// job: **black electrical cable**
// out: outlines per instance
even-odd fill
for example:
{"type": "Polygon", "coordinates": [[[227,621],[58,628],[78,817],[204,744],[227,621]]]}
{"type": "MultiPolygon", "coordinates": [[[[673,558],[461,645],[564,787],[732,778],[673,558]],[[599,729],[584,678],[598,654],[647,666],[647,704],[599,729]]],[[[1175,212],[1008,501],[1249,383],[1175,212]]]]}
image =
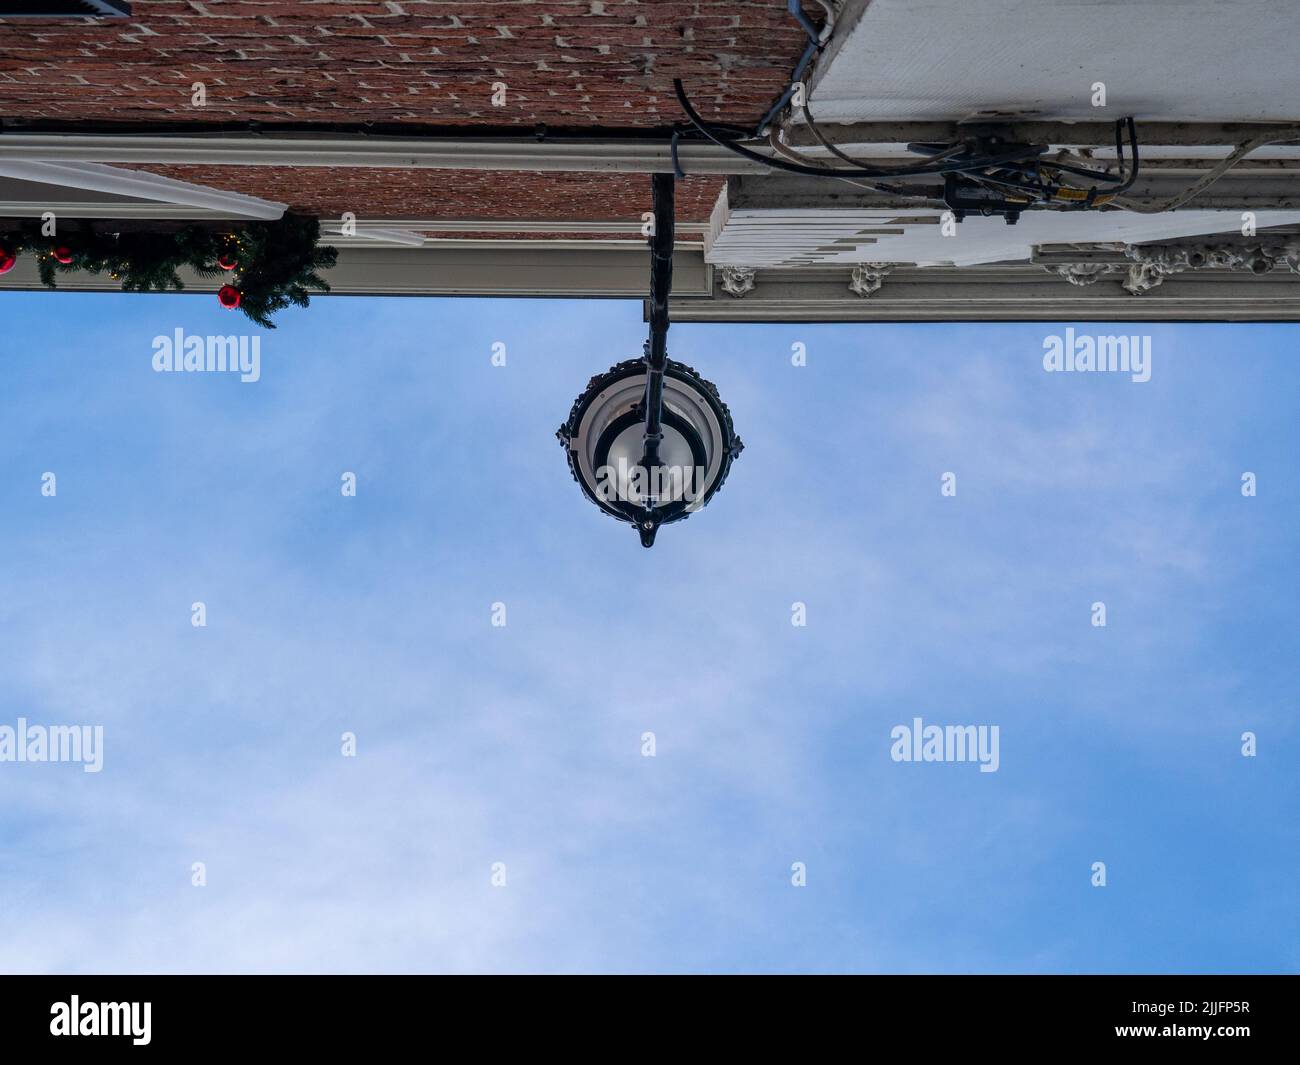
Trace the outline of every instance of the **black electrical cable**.
{"type": "Polygon", "coordinates": [[[1130,117],[1116,121],[1116,154],[1119,173],[1113,177],[1087,172],[1081,169],[1053,162],[1047,165],[1063,171],[1090,177],[1095,180],[1120,182],[1114,189],[1102,190],[1095,186],[1087,191],[1087,201],[1054,205],[1063,210],[1077,210],[1090,209],[1099,195],[1105,197],[1105,202],[1099,206],[1105,206],[1132,187],[1140,173],[1140,161],[1139,146],[1134,118],[1130,117]],[[1131,159],[1126,162],[1122,135],[1127,132],[1131,159]]]}
{"type": "MultiPolygon", "coordinates": [[[[821,131],[807,103],[803,107],[803,116],[810,131],[819,143],[836,157],[856,167],[866,167],[870,169],[870,165],[849,156],[828,140],[821,131]]],[[[939,146],[939,151],[927,155],[927,162],[935,162],[959,153],[965,148],[961,145],[939,146]]]]}
{"type": "Polygon", "coordinates": [[[796,68],[790,85],[762,119],[756,128],[755,135],[761,137],[772,120],[791,100],[796,90],[796,86],[801,82],[805,70],[820,49],[820,45],[815,42],[809,42],[796,68]]]}
{"type": "MultiPolygon", "coordinates": [[[[1134,119],[1130,116],[1124,120],[1129,137],[1131,154],[1131,171],[1126,181],[1111,194],[1116,196],[1122,194],[1132,187],[1138,176],[1140,166],[1138,141],[1134,119]]],[[[1116,148],[1119,165],[1122,171],[1125,164],[1118,120],[1116,126],[1116,148]]]]}
{"type": "Polygon", "coordinates": [[[1018,163],[1005,164],[992,173],[966,172],[963,177],[989,188],[1004,189],[1030,197],[1029,203],[1036,207],[1062,211],[1086,210],[1109,205],[1113,199],[1132,186],[1137,177],[1140,164],[1138,142],[1134,120],[1130,117],[1116,121],[1116,151],[1119,173],[1112,175],[1056,162],[1035,162],[1031,167],[1018,163]],[[1109,190],[1096,185],[1086,190],[1058,183],[1044,177],[1043,170],[1066,172],[1117,186],[1109,190]],[[1131,164],[1126,165],[1122,135],[1127,131],[1132,159],[1131,164]],[[1076,193],[1083,198],[1066,199],[1064,192],[1076,193]]]}
{"type": "MultiPolygon", "coordinates": [[[[1116,188],[1104,192],[1095,185],[1084,192],[1043,177],[1042,147],[1021,145],[996,155],[972,158],[964,154],[971,148],[960,143],[943,147],[913,167],[871,167],[847,155],[822,135],[805,101],[803,112],[810,129],[822,146],[837,158],[852,165],[853,169],[813,166],[753,151],[740,144],[740,140],[760,141],[774,117],[790,103],[810,62],[825,47],[821,34],[802,9],[801,0],[788,0],[788,9],[809,38],[788,87],[759,123],[752,138],[742,128],[730,124],[705,122],[688,100],[681,78],[673,81],[676,98],[694,129],[714,143],[742,157],[775,169],[810,176],[828,177],[857,184],[853,179],[872,180],[954,174],[989,187],[1010,189],[1028,196],[1027,204],[1064,209],[1093,209],[1100,194],[1107,202],[1131,188],[1137,177],[1139,166],[1137,135],[1133,118],[1115,121],[1118,174],[1113,175],[1063,163],[1047,163],[1048,172],[1066,173],[1116,188]],[[1126,125],[1132,153],[1132,169],[1125,167],[1122,124],[1126,125]],[[1084,196],[1083,200],[1061,200],[1066,189],[1084,196]],[[1016,179],[1016,171],[1033,181],[1016,179]],[[996,167],[1005,172],[989,174],[996,167]]],[[[673,129],[671,155],[675,176],[685,177],[678,155],[682,129],[673,129]]],[[[863,185],[877,191],[907,194],[905,189],[863,185]]],[[[780,152],[780,147],[773,139],[772,146],[780,152]]]]}
{"type": "MultiPolygon", "coordinates": [[[[931,157],[924,166],[894,169],[871,167],[851,158],[822,136],[806,103],[803,107],[804,115],[816,139],[836,157],[853,165],[855,170],[813,167],[749,151],[737,144],[726,142],[718,135],[724,128],[723,124],[706,124],[694,110],[686,96],[680,79],[674,79],[674,87],[679,103],[695,128],[715,143],[751,160],[760,161],[779,169],[811,176],[827,176],[843,180],[936,175],[950,172],[971,175],[971,171],[1022,161],[1027,155],[1039,155],[1044,149],[1023,148],[989,159],[967,159],[951,166],[930,165],[961,150],[961,146],[951,146],[931,157]]],[[[758,124],[755,139],[761,138],[772,120],[791,100],[812,58],[825,47],[820,33],[802,9],[801,0],[788,0],[788,11],[806,32],[808,42],[795,70],[790,85],[758,124]]],[[[1121,179],[1062,164],[1057,169],[1097,181],[1110,183],[1121,179]]],[[[681,135],[675,130],[673,140],[673,160],[677,176],[685,176],[676,157],[676,147],[681,135]]],[[[1123,154],[1120,144],[1120,124],[1116,121],[1116,138],[1122,176],[1123,154]]],[[[1136,157],[1136,136],[1131,117],[1128,121],[1134,153],[1136,157]]],[[[1117,190],[1116,195],[1131,186],[1135,174],[1117,190]]],[[[1087,206],[1091,206],[1098,190],[1088,191],[1087,206]]],[[[1033,186],[1023,186],[1028,192],[1033,186]]]]}
{"type": "Polygon", "coordinates": [[[777,101],[761,120],[755,130],[755,137],[762,138],[772,120],[790,101],[808,65],[814,56],[824,48],[820,33],[802,9],[801,0],[788,0],[788,11],[797,20],[809,39],[804,51],[797,65],[789,86],[777,101]]]}
{"type": "Polygon", "coordinates": [[[811,42],[820,45],[820,34],[816,27],[802,10],[801,0],[788,0],[788,10],[805,30],[811,42]]]}
{"type": "Polygon", "coordinates": [[[674,79],[674,88],[679,103],[693,126],[709,140],[743,157],[766,166],[806,176],[873,179],[929,176],[973,170],[1023,160],[1026,156],[1040,154],[1041,148],[1021,146],[998,155],[963,159],[958,158],[938,164],[898,168],[871,168],[841,169],[806,166],[755,152],[727,139],[707,124],[690,103],[680,79],[674,79]]]}

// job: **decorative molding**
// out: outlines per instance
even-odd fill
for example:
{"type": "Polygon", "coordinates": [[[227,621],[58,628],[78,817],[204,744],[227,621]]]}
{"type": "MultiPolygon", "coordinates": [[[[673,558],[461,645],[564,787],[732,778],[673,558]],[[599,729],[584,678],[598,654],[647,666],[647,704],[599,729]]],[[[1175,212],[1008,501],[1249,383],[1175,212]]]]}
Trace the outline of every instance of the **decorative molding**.
{"type": "Polygon", "coordinates": [[[1044,264],[1045,269],[1064,278],[1071,284],[1082,287],[1093,284],[1103,276],[1122,271],[1126,268],[1121,264],[1094,262],[1073,262],[1069,263],[1044,264]]]}
{"type": "Polygon", "coordinates": [[[1140,296],[1164,283],[1166,276],[1180,271],[1152,262],[1139,262],[1129,268],[1126,279],[1121,283],[1121,287],[1131,295],[1140,296]]]}
{"type": "MultiPolygon", "coordinates": [[[[1111,283],[1080,286],[1063,283],[1061,276],[1029,263],[1004,263],[970,267],[923,267],[896,265],[882,288],[866,300],[849,292],[850,268],[763,270],[763,284],[743,300],[730,299],[718,292],[713,299],[674,295],[670,309],[676,322],[784,322],[1051,321],[1129,322],[1174,321],[1300,321],[1300,284],[1293,273],[1276,271],[1259,276],[1248,271],[1190,270],[1168,278],[1162,286],[1139,299],[1120,287],[1127,268],[1140,265],[1121,261],[1111,283]]],[[[1106,252],[1112,258],[1123,254],[1119,248],[1106,252]]],[[[1079,252],[1081,260],[1097,253],[1079,252]]]]}
{"type": "Polygon", "coordinates": [[[1243,271],[1261,276],[1281,267],[1300,274],[1300,238],[1275,238],[1258,240],[1128,245],[1123,246],[1124,262],[1091,257],[1081,249],[1078,261],[1039,261],[1037,265],[1077,286],[1090,286],[1103,277],[1124,273],[1121,287],[1131,295],[1142,295],[1163,284],[1166,278],[1188,271],[1211,270],[1243,271]]]}
{"type": "Polygon", "coordinates": [[[864,298],[879,290],[882,286],[885,279],[893,270],[893,265],[884,263],[867,263],[854,266],[851,273],[851,278],[848,288],[856,295],[864,298]]]}
{"type": "Polygon", "coordinates": [[[1125,249],[1125,256],[1134,261],[1123,287],[1132,294],[1139,295],[1163,283],[1166,277],[1189,270],[1211,269],[1245,271],[1258,275],[1268,273],[1280,266],[1300,274],[1300,240],[1285,240],[1149,245],[1128,245],[1125,249]]]}
{"type": "Polygon", "coordinates": [[[724,292],[735,298],[741,298],[755,288],[755,270],[747,267],[725,265],[720,268],[721,280],[721,286],[724,292]]]}

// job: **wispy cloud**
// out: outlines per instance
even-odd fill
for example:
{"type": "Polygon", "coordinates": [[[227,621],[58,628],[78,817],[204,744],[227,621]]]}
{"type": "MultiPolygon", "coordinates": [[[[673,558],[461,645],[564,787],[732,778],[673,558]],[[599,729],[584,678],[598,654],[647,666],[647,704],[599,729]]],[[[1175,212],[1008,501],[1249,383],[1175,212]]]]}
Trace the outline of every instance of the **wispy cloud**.
{"type": "MultiPolygon", "coordinates": [[[[1186,947],[1167,967],[1293,969],[1278,932],[1297,928],[1282,885],[1295,870],[1294,827],[1259,811],[1295,808],[1296,791],[1281,769],[1296,747],[1280,653],[1296,633],[1282,590],[1296,578],[1294,508],[1243,510],[1234,467],[1278,454],[1280,395],[1222,367],[1219,332],[1163,328],[1158,351],[1178,349],[1147,385],[1053,378],[1040,370],[1042,327],[675,327],[672,349],[720,384],[748,448],[709,510],[663,532],[653,553],[582,500],[551,434],[587,377],[637,350],[643,325],[635,305],[324,300],[277,330],[256,385],[151,374],[147,338],[180,324],[198,333],[229,323],[190,299],[71,297],[60,348],[23,359],[0,406],[0,547],[0,718],[96,723],[107,729],[104,773],[52,765],[0,765],[0,968],[13,971],[1085,970],[1162,967],[1150,955],[1178,925],[1186,947]],[[912,718],[1001,725],[1004,763],[997,774],[889,761],[889,727],[912,718]],[[1253,878],[1180,878],[1175,899],[1149,856],[1155,831],[1172,861],[1213,861],[1198,841],[1230,827],[1253,878]],[[1264,918],[1239,949],[1224,949],[1204,918],[1242,904],[1264,918]],[[1249,726],[1269,734],[1255,764],[1236,754],[1235,736],[1249,726]],[[1116,887],[1092,893],[1088,864],[1110,859],[1116,887]],[[809,342],[809,366],[788,365],[793,334],[809,342]],[[1160,821],[1176,803],[1198,814],[1170,829],[1160,821]],[[1112,611],[1105,631],[1088,624],[1094,598],[1112,611]],[[38,495],[44,469],[58,470],[58,498],[38,495]],[[492,340],[508,343],[507,368],[489,365],[492,340]],[[358,473],[357,498],[339,496],[342,471],[358,473]],[[809,887],[790,886],[792,862],[808,862],[809,887]],[[942,472],[958,474],[957,498],[939,495],[942,472]],[[192,862],[207,863],[208,886],[190,886],[192,862]],[[807,628],[790,625],[793,602],[807,604],[807,628]],[[495,601],[509,608],[506,628],[489,625],[495,601]],[[358,757],[339,754],[346,731],[358,735],[358,757]],[[205,629],[189,624],[195,600],[209,610],[205,629]],[[492,863],[506,863],[507,887],[491,886],[492,863]],[[656,733],[657,757],[640,755],[645,731],[656,733]]],[[[1274,332],[1243,330],[1233,342],[1272,375],[1293,373],[1274,332]]],[[[42,323],[21,318],[13,351],[36,351],[42,323]]]]}

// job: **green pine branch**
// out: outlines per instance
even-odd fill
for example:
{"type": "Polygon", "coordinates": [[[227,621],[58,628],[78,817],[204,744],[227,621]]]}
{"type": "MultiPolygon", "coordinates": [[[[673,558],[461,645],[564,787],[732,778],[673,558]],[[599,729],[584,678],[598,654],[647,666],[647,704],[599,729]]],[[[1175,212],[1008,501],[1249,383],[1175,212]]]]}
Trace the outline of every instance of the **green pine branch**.
{"type": "Polygon", "coordinates": [[[14,254],[30,252],[36,255],[39,276],[45,287],[56,288],[59,275],[83,271],[118,278],[124,291],[179,291],[185,288],[178,272],[185,267],[203,279],[223,278],[241,293],[240,308],[249,319],[266,328],[273,329],[272,315],[289,306],[309,307],[311,291],[328,292],[330,287],[319,273],[336,265],[337,250],[320,244],[319,222],[309,216],[287,215],[277,220],[244,223],[225,233],[200,226],[188,226],[174,232],[102,232],[87,225],[54,238],[41,235],[39,220],[25,220],[8,232],[0,232],[0,247],[14,254]],[[226,251],[234,255],[238,263],[233,271],[223,270],[216,260],[226,251]],[[69,264],[54,260],[53,248],[64,245],[72,254],[69,264]]]}

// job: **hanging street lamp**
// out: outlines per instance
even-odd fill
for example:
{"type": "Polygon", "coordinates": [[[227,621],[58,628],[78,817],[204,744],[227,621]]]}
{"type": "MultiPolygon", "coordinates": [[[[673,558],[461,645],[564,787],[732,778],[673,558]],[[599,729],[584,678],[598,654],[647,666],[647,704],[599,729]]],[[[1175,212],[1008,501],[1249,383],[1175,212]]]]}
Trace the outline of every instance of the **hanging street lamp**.
{"type": "Polygon", "coordinates": [[[674,226],[675,178],[670,174],[653,175],[654,228],[651,235],[650,332],[642,358],[625,361],[592,379],[574,402],[566,423],[557,431],[572,473],[585,495],[607,514],[636,527],[643,547],[652,547],[660,526],[685,519],[708,503],[721,486],[743,446],[715,386],[686,365],[668,359],[666,341],[669,324],[668,299],[671,291],[674,226]]]}

